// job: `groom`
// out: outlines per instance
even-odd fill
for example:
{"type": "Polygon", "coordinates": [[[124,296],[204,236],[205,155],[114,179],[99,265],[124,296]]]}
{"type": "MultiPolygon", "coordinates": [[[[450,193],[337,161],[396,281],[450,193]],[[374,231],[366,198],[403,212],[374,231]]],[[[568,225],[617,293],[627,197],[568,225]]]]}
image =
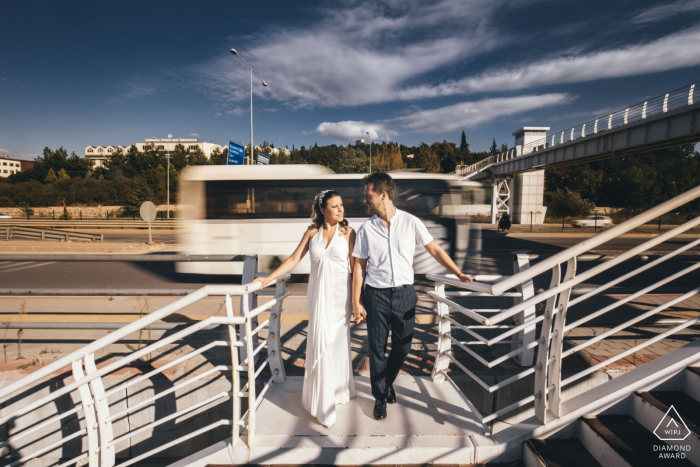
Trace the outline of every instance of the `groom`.
{"type": "Polygon", "coordinates": [[[423,247],[443,266],[457,276],[462,282],[473,281],[473,277],[462,273],[445,251],[435,242],[422,221],[410,214],[395,207],[393,201],[396,185],[390,174],[374,173],[363,178],[364,200],[373,216],[359,228],[353,252],[356,259],[353,274],[352,296],[354,317],[358,323],[366,317],[370,350],[370,376],[372,393],[375,399],[374,416],[378,421],[387,418],[387,404],[397,402],[393,384],[410,350],[413,336],[417,295],[413,285],[414,280],[413,263],[415,245],[423,247]],[[386,354],[387,340],[391,329],[391,351],[387,359],[386,354]]]}

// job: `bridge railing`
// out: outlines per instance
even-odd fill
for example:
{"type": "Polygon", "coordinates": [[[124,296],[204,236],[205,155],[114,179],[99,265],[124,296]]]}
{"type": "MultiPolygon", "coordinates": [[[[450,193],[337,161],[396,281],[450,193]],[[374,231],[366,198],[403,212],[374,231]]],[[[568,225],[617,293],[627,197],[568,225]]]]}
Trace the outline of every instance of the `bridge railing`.
{"type": "Polygon", "coordinates": [[[583,282],[592,281],[624,262],[699,225],[699,216],[580,274],[576,275],[577,257],[663,214],[700,198],[700,185],[623,223],[524,269],[514,275],[467,283],[461,282],[451,275],[428,275],[428,279],[435,281],[435,291],[428,294],[437,302],[436,312],[439,317],[437,352],[432,376],[435,381],[450,381],[449,368],[452,363],[490,393],[534,374],[534,392],[527,397],[499,410],[484,416],[467,400],[469,408],[479,416],[485,432],[490,422],[530,403],[534,403],[535,414],[543,425],[553,416],[560,418],[563,387],[699,322],[700,314],[684,320],[681,324],[647,339],[637,338],[640,343],[566,378],[561,377],[564,359],[582,351],[591,345],[598,343],[680,303],[700,292],[700,286],[640,314],[594,337],[580,333],[581,344],[564,348],[564,338],[577,328],[647,293],[700,269],[700,261],[692,261],[688,267],[683,262],[680,270],[608,305],[573,321],[567,317],[568,311],[576,305],[700,245],[700,239],[696,239],[657,259],[618,276],[573,299],[571,295],[573,287],[583,282]],[[549,287],[543,292],[521,301],[510,308],[499,310],[477,310],[455,300],[477,294],[497,296],[506,296],[532,283],[539,276],[549,280],[549,287]],[[516,356],[535,349],[538,356],[531,366],[492,386],[467,367],[473,364],[493,368],[516,356]],[[489,360],[478,349],[489,348],[506,342],[512,343],[511,349],[489,360]],[[474,359],[460,360],[453,350],[457,346],[474,359]],[[516,334],[533,333],[534,339],[514,339],[516,334]],[[466,335],[477,341],[464,341],[458,334],[466,335]],[[524,313],[534,308],[536,313],[524,313]],[[458,290],[446,290],[447,286],[458,290]]]}
{"type": "Polygon", "coordinates": [[[284,382],[285,376],[280,343],[280,324],[283,300],[291,294],[285,290],[285,282],[290,276],[286,275],[268,284],[275,287],[274,291],[260,290],[260,282],[254,282],[242,285],[208,285],[153,312],[67,355],[0,389],[0,399],[4,407],[0,413],[0,433],[4,432],[7,438],[0,440],[0,451],[12,461],[8,466],[18,466],[41,457],[63,460],[61,466],[84,464],[86,459],[90,466],[110,467],[115,465],[119,448],[128,448],[135,439],[153,438],[157,427],[180,420],[227,400],[232,402],[233,419],[222,419],[159,445],[155,442],[147,443],[150,449],[119,464],[126,467],[222,426],[230,426],[234,444],[247,431],[249,445],[255,433],[255,412],[271,384],[284,382]],[[221,348],[229,348],[231,365],[216,364],[209,369],[175,383],[169,388],[135,403],[125,404],[127,390],[183,364],[197,365],[194,358],[221,348]],[[201,300],[213,296],[225,297],[226,317],[212,316],[141,347],[141,341],[151,334],[150,326],[201,300]],[[129,418],[150,410],[165,396],[175,397],[176,392],[189,391],[208,378],[231,372],[231,389],[203,398],[184,408],[177,407],[182,399],[173,404],[160,404],[169,407],[170,412],[156,420],[134,427],[129,418]],[[227,326],[229,340],[215,340],[173,360],[153,366],[151,358],[154,354],[171,352],[177,343],[213,326],[227,326]],[[139,344],[129,353],[113,361],[97,362],[95,354],[111,355],[109,347],[135,333],[139,333],[139,344]],[[131,364],[146,359],[151,371],[109,387],[109,382],[117,378],[131,364]],[[66,372],[69,367],[74,380],[59,387],[50,383],[48,395],[41,383],[50,377],[66,372]],[[256,380],[267,367],[271,374],[256,395],[256,380]],[[234,316],[231,296],[240,298],[240,316],[234,316]],[[257,307],[257,295],[273,295],[270,300],[257,307]],[[271,314],[262,324],[257,324],[257,318],[266,310],[271,314]],[[243,416],[241,404],[246,397],[248,407],[243,416]],[[247,381],[241,389],[241,376],[244,372],[247,381]],[[263,341],[257,337],[264,331],[268,332],[263,341]],[[261,358],[262,350],[266,350],[266,359],[261,358]]]}
{"type": "Polygon", "coordinates": [[[620,126],[667,112],[674,109],[697,103],[700,96],[700,81],[647,100],[631,106],[553,134],[521,146],[517,146],[497,155],[490,156],[474,164],[467,166],[458,166],[454,174],[461,176],[470,176],[495,163],[503,162],[536,152],[545,150],[566,143],[606,131],[620,126]]]}

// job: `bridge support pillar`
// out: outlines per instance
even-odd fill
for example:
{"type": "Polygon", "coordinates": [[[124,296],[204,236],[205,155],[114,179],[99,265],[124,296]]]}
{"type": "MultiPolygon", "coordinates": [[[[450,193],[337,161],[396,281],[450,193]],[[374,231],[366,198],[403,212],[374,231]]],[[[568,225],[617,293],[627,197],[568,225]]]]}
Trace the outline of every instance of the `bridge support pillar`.
{"type": "Polygon", "coordinates": [[[492,182],[491,216],[491,224],[497,223],[501,214],[510,214],[512,211],[511,207],[512,203],[512,194],[513,182],[512,178],[508,178],[500,179],[494,178],[492,182]]]}
{"type": "Polygon", "coordinates": [[[543,224],[547,208],[543,206],[544,178],[544,170],[536,171],[518,174],[515,176],[513,186],[510,194],[512,199],[511,219],[514,224],[543,224]]]}

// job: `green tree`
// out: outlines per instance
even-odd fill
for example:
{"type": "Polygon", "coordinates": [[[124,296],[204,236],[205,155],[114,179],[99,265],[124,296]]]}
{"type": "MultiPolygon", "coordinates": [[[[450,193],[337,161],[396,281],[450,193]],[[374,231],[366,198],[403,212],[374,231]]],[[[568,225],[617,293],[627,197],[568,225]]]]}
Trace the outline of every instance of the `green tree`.
{"type": "Polygon", "coordinates": [[[460,144],[460,149],[463,151],[468,151],[469,149],[469,145],[467,141],[465,131],[463,130],[462,132],[460,144]]]}
{"type": "Polygon", "coordinates": [[[499,154],[498,146],[497,146],[495,138],[493,138],[493,142],[490,148],[489,153],[491,155],[495,155],[499,154]]]}
{"type": "Polygon", "coordinates": [[[74,219],[67,209],[67,208],[64,204],[63,209],[63,213],[59,216],[58,220],[74,220],[74,219]]]}
{"type": "Polygon", "coordinates": [[[57,182],[58,178],[56,174],[53,169],[54,168],[50,168],[44,180],[45,183],[52,183],[57,182]]]}
{"type": "Polygon", "coordinates": [[[195,150],[190,151],[187,158],[187,164],[192,166],[199,165],[205,165],[209,164],[209,160],[201,149],[197,146],[195,150]]]}
{"type": "Polygon", "coordinates": [[[425,143],[421,143],[414,157],[417,166],[429,173],[438,173],[440,170],[440,160],[434,150],[425,143]]]}
{"type": "Polygon", "coordinates": [[[227,158],[228,148],[224,148],[223,151],[218,148],[214,148],[212,152],[209,160],[209,164],[216,165],[227,165],[227,158]]]}
{"type": "Polygon", "coordinates": [[[373,171],[380,172],[394,172],[405,168],[405,165],[399,149],[397,145],[384,143],[379,148],[374,158],[373,165],[373,171]]]}
{"type": "Polygon", "coordinates": [[[572,191],[568,188],[560,189],[550,195],[547,205],[548,209],[557,217],[562,217],[562,230],[564,230],[565,219],[568,217],[588,215],[595,208],[595,204],[587,199],[583,199],[580,194],[572,191]]]}
{"type": "Polygon", "coordinates": [[[144,177],[138,176],[135,179],[130,189],[125,198],[125,202],[123,208],[123,215],[132,216],[140,213],[140,208],[144,201],[151,201],[157,204],[157,200],[153,191],[144,177]]]}
{"type": "Polygon", "coordinates": [[[57,179],[60,181],[69,180],[70,178],[66,172],[65,169],[61,169],[58,173],[57,175],[57,179]]]}

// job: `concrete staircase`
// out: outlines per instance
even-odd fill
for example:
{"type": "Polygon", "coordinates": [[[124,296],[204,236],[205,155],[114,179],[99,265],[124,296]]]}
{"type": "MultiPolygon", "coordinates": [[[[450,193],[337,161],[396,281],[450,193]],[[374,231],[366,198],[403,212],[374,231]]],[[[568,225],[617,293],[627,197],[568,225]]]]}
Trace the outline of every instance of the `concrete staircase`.
{"type": "Polygon", "coordinates": [[[523,461],[526,467],[596,467],[688,466],[700,465],[700,368],[688,367],[682,372],[649,391],[635,393],[594,417],[583,416],[567,430],[546,439],[530,439],[523,444],[523,461]],[[663,435],[663,429],[679,431],[678,435],[663,435]],[[680,438],[685,436],[684,440],[671,440],[667,438],[680,438]],[[655,432],[667,440],[659,439],[655,432]]]}

